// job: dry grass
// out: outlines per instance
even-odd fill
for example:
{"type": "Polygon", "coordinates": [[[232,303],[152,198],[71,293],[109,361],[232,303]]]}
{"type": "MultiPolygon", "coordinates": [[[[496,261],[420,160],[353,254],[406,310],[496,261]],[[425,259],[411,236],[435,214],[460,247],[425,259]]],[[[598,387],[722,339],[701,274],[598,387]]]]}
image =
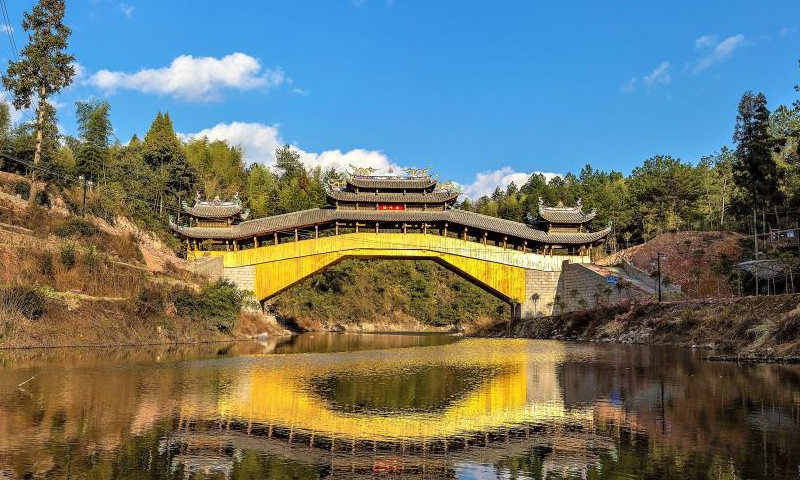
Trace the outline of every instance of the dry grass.
{"type": "Polygon", "coordinates": [[[535,338],[544,338],[710,347],[739,355],[775,357],[783,358],[800,356],[800,295],[768,296],[655,303],[656,302],[620,304],[581,312],[575,312],[549,317],[543,317],[493,325],[476,333],[481,335],[535,338]]]}

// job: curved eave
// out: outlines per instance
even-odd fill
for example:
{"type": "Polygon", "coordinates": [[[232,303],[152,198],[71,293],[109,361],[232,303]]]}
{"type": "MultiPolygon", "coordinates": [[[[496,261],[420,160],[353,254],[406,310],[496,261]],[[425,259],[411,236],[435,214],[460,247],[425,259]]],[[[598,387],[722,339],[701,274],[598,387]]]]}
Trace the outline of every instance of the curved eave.
{"type": "Polygon", "coordinates": [[[241,205],[209,206],[199,205],[201,206],[183,206],[182,210],[187,214],[197,218],[216,219],[232,217],[241,213],[243,209],[241,205]]]}
{"type": "Polygon", "coordinates": [[[429,189],[433,187],[437,184],[437,180],[430,178],[407,178],[399,177],[395,179],[375,179],[367,178],[351,177],[346,180],[347,184],[354,188],[365,189],[429,189]]]}
{"type": "Polygon", "coordinates": [[[432,211],[388,211],[366,210],[311,209],[243,222],[227,228],[189,227],[174,226],[173,230],[181,236],[194,239],[210,239],[225,240],[244,239],[276,233],[287,232],[296,228],[301,229],[336,221],[356,221],[393,223],[412,222],[447,222],[453,225],[453,232],[459,226],[480,230],[539,243],[557,245],[593,245],[601,243],[610,232],[608,228],[598,232],[582,233],[549,233],[535,229],[526,224],[460,210],[432,211]]]}
{"type": "Polygon", "coordinates": [[[588,222],[594,219],[597,214],[594,212],[585,213],[578,211],[563,211],[542,209],[540,212],[540,219],[550,223],[571,224],[580,224],[588,222]]]}
{"type": "Polygon", "coordinates": [[[386,192],[374,193],[362,192],[358,193],[347,191],[334,190],[328,193],[328,198],[335,201],[345,202],[374,203],[399,203],[422,204],[447,203],[454,203],[457,199],[460,193],[447,191],[424,193],[390,193],[386,192]]]}

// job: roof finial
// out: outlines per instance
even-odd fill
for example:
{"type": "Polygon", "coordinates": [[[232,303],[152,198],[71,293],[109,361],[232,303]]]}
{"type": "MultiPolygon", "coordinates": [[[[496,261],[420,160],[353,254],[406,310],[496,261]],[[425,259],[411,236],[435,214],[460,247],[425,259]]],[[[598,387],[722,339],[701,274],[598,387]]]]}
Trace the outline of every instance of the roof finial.
{"type": "Polygon", "coordinates": [[[579,196],[576,202],[576,207],[580,210],[582,210],[582,198],[580,197],[579,196]]]}

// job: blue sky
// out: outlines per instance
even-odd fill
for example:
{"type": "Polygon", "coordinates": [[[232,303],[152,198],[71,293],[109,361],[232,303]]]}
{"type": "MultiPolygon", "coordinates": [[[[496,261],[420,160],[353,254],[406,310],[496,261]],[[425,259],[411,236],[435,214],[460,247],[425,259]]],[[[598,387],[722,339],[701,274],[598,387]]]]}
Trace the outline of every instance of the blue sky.
{"type": "MultiPolygon", "coordinates": [[[[505,2],[378,0],[261,1],[257,2],[67,0],[67,21],[73,30],[70,47],[83,71],[76,84],[57,98],[61,125],[74,134],[74,101],[108,97],[117,136],[125,143],[133,133],[143,135],[158,110],[170,112],[178,132],[224,138],[244,146],[249,160],[271,162],[271,152],[280,142],[295,144],[311,165],[433,166],[442,178],[455,179],[474,196],[512,180],[521,181],[533,171],[564,173],[578,170],[585,164],[627,173],[649,155],[666,154],[693,161],[730,143],[738,100],[745,90],[764,91],[772,107],[800,98],[792,87],[800,82],[800,5],[799,1],[573,2],[505,2]]],[[[27,40],[20,26],[22,14],[34,1],[7,2],[18,46],[27,40]]],[[[8,41],[0,36],[1,57],[10,55],[8,41]]]]}

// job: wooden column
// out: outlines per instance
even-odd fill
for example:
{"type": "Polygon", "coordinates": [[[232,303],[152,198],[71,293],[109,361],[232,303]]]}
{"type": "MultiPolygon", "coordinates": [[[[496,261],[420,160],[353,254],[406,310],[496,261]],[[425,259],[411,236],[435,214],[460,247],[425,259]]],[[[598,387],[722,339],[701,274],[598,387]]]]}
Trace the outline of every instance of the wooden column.
{"type": "Polygon", "coordinates": [[[487,245],[487,238],[488,234],[485,230],[483,233],[483,239],[482,241],[483,245],[487,245]]]}
{"type": "Polygon", "coordinates": [[[523,253],[527,253],[527,240],[524,240],[523,243],[523,253]]]}
{"type": "Polygon", "coordinates": [[[355,223],[355,233],[359,233],[359,224],[357,220],[355,223]]]}
{"type": "Polygon", "coordinates": [[[404,222],[402,225],[402,233],[405,234],[406,234],[407,230],[407,224],[404,222]]]}
{"type": "Polygon", "coordinates": [[[447,237],[447,230],[448,224],[446,221],[444,224],[444,237],[447,237]]]}
{"type": "Polygon", "coordinates": [[[466,241],[467,239],[467,231],[468,231],[467,227],[464,227],[463,234],[463,240],[466,241]]]}
{"type": "Polygon", "coordinates": [[[226,251],[230,251],[230,244],[229,240],[225,240],[225,243],[226,251]]]}
{"type": "Polygon", "coordinates": [[[233,248],[234,252],[237,251],[238,251],[238,241],[234,239],[233,242],[233,248]]]}
{"type": "Polygon", "coordinates": [[[319,229],[318,225],[316,225],[314,226],[315,234],[315,239],[318,239],[319,237],[319,229]]]}
{"type": "Polygon", "coordinates": [[[299,241],[299,238],[298,229],[295,228],[294,230],[294,234],[295,242],[299,241]]]}
{"type": "Polygon", "coordinates": [[[254,248],[258,248],[259,244],[258,246],[258,237],[256,236],[253,237],[254,243],[254,248]]]}
{"type": "Polygon", "coordinates": [[[379,222],[376,222],[375,225],[375,232],[376,234],[379,233],[379,222]]]}
{"type": "Polygon", "coordinates": [[[274,245],[278,245],[279,243],[278,233],[276,232],[274,232],[274,245]]]}
{"type": "Polygon", "coordinates": [[[423,223],[423,234],[427,234],[427,225],[428,227],[427,223],[423,223]]]}
{"type": "Polygon", "coordinates": [[[339,222],[335,222],[335,235],[338,235],[339,233],[339,222]]]}
{"type": "Polygon", "coordinates": [[[507,236],[504,236],[503,239],[503,249],[506,249],[507,245],[507,236]]]}

